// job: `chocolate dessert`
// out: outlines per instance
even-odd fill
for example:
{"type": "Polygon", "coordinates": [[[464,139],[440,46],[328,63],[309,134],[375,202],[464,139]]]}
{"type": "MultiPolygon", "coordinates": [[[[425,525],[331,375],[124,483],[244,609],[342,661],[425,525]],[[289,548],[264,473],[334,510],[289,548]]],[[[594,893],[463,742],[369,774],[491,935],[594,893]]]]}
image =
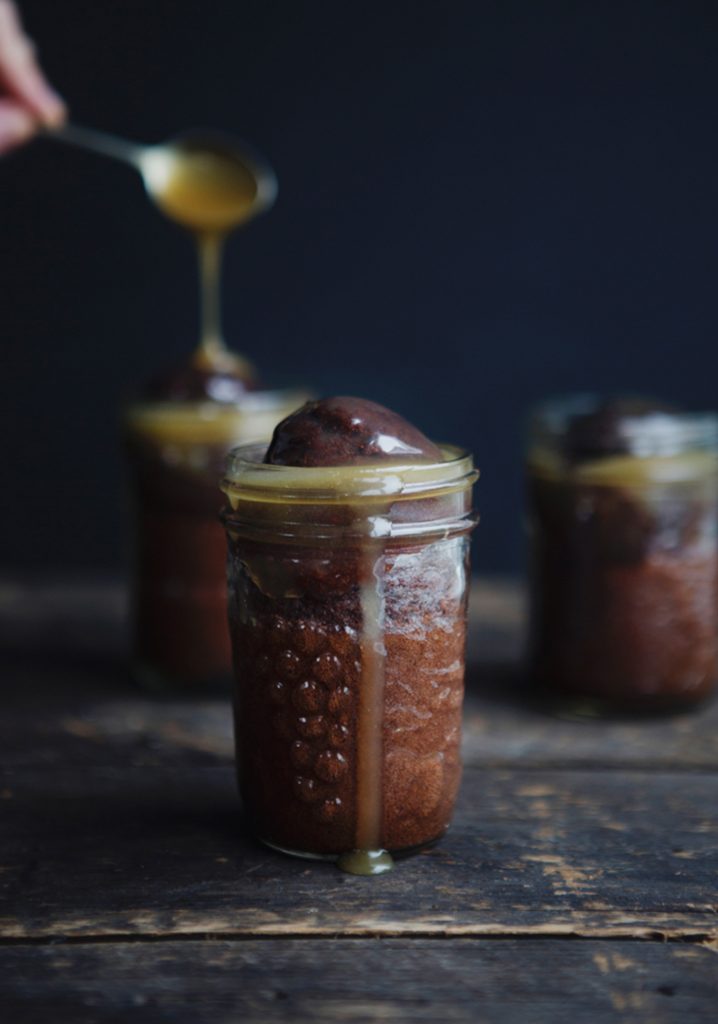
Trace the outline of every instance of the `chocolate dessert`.
{"type": "Polygon", "coordinates": [[[375,459],[405,461],[443,461],[440,449],[401,416],[370,400],[347,397],[337,397],[307,403],[287,418],[276,428],[265,459],[269,464],[295,466],[325,466],[358,465],[367,460],[375,459]]]}
{"type": "Polygon", "coordinates": [[[473,525],[469,495],[475,474],[466,453],[439,448],[397,414],[365,400],[338,398],[309,403],[278,426],[268,450],[253,446],[236,451],[223,486],[230,502],[224,516],[229,538],[230,619],[236,678],[236,728],[240,785],[246,812],[260,838],[284,850],[304,855],[337,857],[347,870],[373,874],[389,865],[386,854],[425,845],[441,836],[449,824],[460,779],[459,753],[464,665],[468,534],[473,525]]]}
{"type": "Polygon", "coordinates": [[[578,699],[577,708],[659,711],[692,706],[712,693],[718,674],[718,548],[716,537],[718,498],[718,461],[716,457],[716,420],[710,416],[688,416],[656,402],[618,399],[559,414],[555,405],[539,413],[528,461],[528,488],[532,567],[532,605],[531,668],[535,679],[549,691],[578,699]]]}
{"type": "Polygon", "coordinates": [[[259,383],[247,364],[245,369],[243,365],[236,367],[229,365],[222,369],[199,366],[193,363],[178,366],[164,372],[151,379],[142,397],[148,401],[175,402],[187,402],[210,401],[223,403],[240,402],[248,392],[260,390],[259,383]]]}

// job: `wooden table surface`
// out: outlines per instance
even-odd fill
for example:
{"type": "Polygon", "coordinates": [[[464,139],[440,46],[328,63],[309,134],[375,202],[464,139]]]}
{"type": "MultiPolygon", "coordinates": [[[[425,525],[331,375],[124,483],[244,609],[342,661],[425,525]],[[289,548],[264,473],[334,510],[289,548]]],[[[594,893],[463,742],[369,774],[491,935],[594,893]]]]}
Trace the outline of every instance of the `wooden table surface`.
{"type": "Polygon", "coordinates": [[[718,1020],[718,704],[691,715],[648,721],[585,722],[553,718],[527,695],[516,666],[523,624],[521,590],[507,582],[483,582],[473,592],[464,753],[465,775],[454,826],[440,845],[398,865],[394,873],[371,880],[344,875],[331,865],[293,860],[257,845],[243,830],[234,783],[229,709],[226,700],[152,699],[133,688],[124,665],[123,592],[113,584],[7,581],[0,586],[0,640],[4,649],[3,710],[0,723],[0,1017],[4,1022],[211,1021],[443,1021],[517,1022],[710,1021],[718,1020]]]}

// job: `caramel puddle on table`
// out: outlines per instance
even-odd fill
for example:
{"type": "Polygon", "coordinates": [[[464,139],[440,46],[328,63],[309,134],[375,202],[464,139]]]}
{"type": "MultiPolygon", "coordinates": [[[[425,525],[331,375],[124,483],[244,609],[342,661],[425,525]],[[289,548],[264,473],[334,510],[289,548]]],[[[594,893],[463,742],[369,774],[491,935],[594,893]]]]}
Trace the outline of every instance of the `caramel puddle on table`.
{"type": "Polygon", "coordinates": [[[384,643],[385,619],[384,580],[384,554],[382,545],[369,540],[362,556],[360,599],[362,618],[361,651],[361,669],[357,733],[357,810],[356,849],[340,856],[337,862],[339,868],[349,873],[359,875],[378,875],[393,869],[393,860],[390,853],[381,847],[383,750],[383,719],[386,651],[384,643]]]}

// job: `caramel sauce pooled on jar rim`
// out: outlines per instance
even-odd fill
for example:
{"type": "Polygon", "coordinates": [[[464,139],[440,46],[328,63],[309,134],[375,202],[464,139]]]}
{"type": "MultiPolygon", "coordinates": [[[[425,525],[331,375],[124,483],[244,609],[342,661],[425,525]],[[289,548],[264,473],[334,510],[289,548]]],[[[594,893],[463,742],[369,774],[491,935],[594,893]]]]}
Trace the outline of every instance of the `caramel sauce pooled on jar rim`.
{"type": "Polygon", "coordinates": [[[378,499],[413,500],[462,493],[478,479],[471,455],[456,446],[440,445],[444,458],[442,462],[385,462],[374,460],[355,465],[304,467],[288,466],[261,462],[267,442],[254,445],[244,445],[229,453],[225,477],[220,485],[233,509],[246,502],[275,503],[286,506],[297,504],[370,505],[378,499]]]}
{"type": "Polygon", "coordinates": [[[211,400],[190,402],[150,401],[136,403],[127,408],[126,421],[129,432],[159,446],[172,446],[180,456],[190,456],[194,448],[204,445],[228,447],[242,439],[250,440],[266,436],[280,419],[291,412],[306,399],[306,392],[257,391],[246,393],[238,403],[223,403],[211,400]]]}
{"type": "MultiPolygon", "coordinates": [[[[355,875],[379,875],[393,869],[392,855],[381,846],[382,820],[382,771],[385,668],[385,632],[384,575],[385,541],[390,538],[468,532],[476,522],[457,499],[455,508],[451,496],[463,496],[479,476],[470,455],[460,449],[442,445],[444,461],[397,464],[378,461],[360,465],[301,467],[262,463],[266,444],[241,446],[229,455],[226,475],[221,485],[232,511],[224,516],[229,535],[285,541],[294,537],[315,535],[327,540],[336,534],[337,544],[354,537],[360,547],[361,667],[357,729],[357,810],[354,847],[335,858],[338,868],[355,875]],[[390,512],[395,502],[448,497],[443,516],[422,522],[393,523],[390,512]],[[335,525],[328,521],[316,529],[311,522],[312,511],[319,506],[344,506],[354,511],[349,524],[335,525]],[[302,506],[310,517],[308,522],[302,522],[302,506]],[[241,522],[232,516],[239,511],[241,522]]],[[[282,579],[263,580],[269,592],[282,592],[282,579]]]]}
{"type": "Polygon", "coordinates": [[[628,454],[592,458],[571,464],[555,453],[547,449],[536,448],[527,456],[527,466],[534,475],[549,481],[600,486],[644,487],[648,485],[675,484],[697,480],[718,471],[718,462],[711,452],[694,451],[671,455],[655,455],[647,456],[628,454]]]}
{"type": "Polygon", "coordinates": [[[718,467],[714,448],[718,435],[718,421],[713,414],[657,411],[641,415],[623,414],[615,428],[615,437],[608,438],[606,451],[598,444],[574,454],[564,448],[566,424],[578,416],[596,413],[596,399],[578,397],[564,402],[548,403],[536,411],[533,424],[536,435],[527,455],[527,467],[534,476],[547,481],[593,486],[640,488],[655,485],[689,483],[711,475],[718,467]]]}

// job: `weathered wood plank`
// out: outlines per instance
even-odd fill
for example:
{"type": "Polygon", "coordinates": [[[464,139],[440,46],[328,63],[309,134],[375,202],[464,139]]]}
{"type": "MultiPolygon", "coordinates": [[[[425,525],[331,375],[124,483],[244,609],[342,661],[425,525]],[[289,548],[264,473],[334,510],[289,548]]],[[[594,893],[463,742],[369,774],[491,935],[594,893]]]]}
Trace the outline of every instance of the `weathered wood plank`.
{"type": "Polygon", "coordinates": [[[393,1021],[501,1024],[566,1024],[577,1020],[600,1024],[626,1021],[659,1024],[683,1021],[714,1023],[718,986],[715,951],[695,946],[635,942],[489,941],[368,940],[145,943],[0,948],[0,1000],[7,1020],[17,1024],[47,1019],[73,1020],[73,1024],[104,1024],[114,1021],[228,1024],[232,1022],[349,1022],[393,1021]]]}
{"type": "Polygon", "coordinates": [[[572,720],[556,717],[549,708],[540,704],[522,678],[504,667],[482,668],[475,666],[469,670],[465,705],[463,757],[466,764],[489,766],[514,765],[575,768],[664,768],[672,770],[718,770],[718,701],[688,714],[650,719],[572,720]]]}
{"type": "MultiPolygon", "coordinates": [[[[67,759],[67,742],[72,735],[131,749],[149,746],[171,752],[199,750],[229,761],[234,753],[228,700],[150,699],[134,690],[122,665],[112,661],[38,663],[34,657],[6,668],[0,740],[4,764],[18,768],[67,759]]],[[[470,766],[584,767],[668,768],[672,770],[718,770],[718,702],[694,714],[641,721],[568,721],[553,717],[530,702],[517,680],[498,667],[494,669],[473,669],[469,677],[464,720],[464,762],[470,766]]]]}
{"type": "Polygon", "coordinates": [[[45,650],[52,654],[70,652],[80,658],[97,652],[119,654],[126,648],[128,596],[127,587],[115,580],[50,578],[29,575],[24,577],[0,578],[0,647],[4,650],[45,650]]]}
{"type": "MultiPolygon", "coordinates": [[[[123,652],[122,618],[123,596],[118,586],[6,585],[0,588],[0,644],[14,653],[5,671],[4,711],[0,732],[3,761],[18,768],[25,764],[51,763],[59,753],[55,739],[57,720],[67,730],[105,742],[206,751],[227,759],[232,756],[231,724],[226,700],[160,700],[144,698],[132,685],[123,652]]],[[[478,583],[473,592],[465,724],[464,759],[468,765],[495,766],[520,764],[561,767],[623,765],[628,767],[667,766],[673,769],[718,769],[718,702],[693,714],[642,721],[564,721],[553,716],[534,700],[518,670],[523,617],[521,588],[510,583],[495,581],[478,583]]]]}
{"type": "MultiPolygon", "coordinates": [[[[131,689],[114,665],[56,666],[51,673],[33,666],[5,671],[5,684],[15,692],[5,698],[0,733],[3,763],[16,769],[66,759],[66,742],[58,744],[57,731],[119,746],[207,752],[228,761],[234,756],[230,711],[228,701],[149,700],[131,689]]],[[[496,694],[497,677],[471,681],[465,704],[463,757],[466,766],[499,767],[506,766],[586,768],[665,768],[671,770],[718,770],[718,703],[692,715],[643,721],[566,721],[551,717],[523,701],[507,679],[501,694],[496,694]]]]}
{"type": "Polygon", "coordinates": [[[454,828],[440,845],[400,864],[394,874],[369,880],[346,876],[327,864],[295,861],[260,847],[243,833],[230,765],[203,751],[182,749],[172,757],[162,748],[111,746],[77,735],[52,765],[7,772],[0,783],[0,935],[10,937],[79,935],[264,934],[515,934],[644,936],[660,932],[673,936],[718,935],[715,879],[718,866],[718,775],[694,773],[468,770],[454,828]]]}
{"type": "MultiPolygon", "coordinates": [[[[49,578],[38,576],[22,578],[0,578],[0,647],[5,650],[44,650],[54,655],[65,652],[81,657],[96,653],[120,655],[127,647],[129,597],[126,585],[116,580],[49,578]]],[[[506,661],[515,658],[522,644],[525,602],[522,587],[513,579],[496,578],[473,581],[469,609],[470,623],[469,655],[472,660],[506,661]]]]}
{"type": "MultiPolygon", "coordinates": [[[[401,865],[394,875],[371,882],[349,878],[324,865],[296,863],[257,846],[242,833],[232,775],[232,747],[227,701],[150,700],[131,689],[122,663],[106,644],[78,646],[85,590],[63,619],[61,587],[44,599],[48,617],[75,630],[71,647],[30,653],[22,641],[6,677],[0,738],[4,771],[0,785],[0,914],[4,936],[233,934],[238,935],[414,934],[679,935],[714,934],[718,923],[715,874],[718,863],[718,827],[713,816],[718,792],[718,706],[698,715],[643,723],[576,723],[554,720],[526,702],[505,666],[474,660],[467,703],[466,776],[455,827],[443,845],[401,865]]],[[[483,590],[485,636],[508,657],[521,618],[515,589],[490,587],[483,590]]],[[[97,606],[100,621],[107,622],[117,590],[110,588],[97,606]]],[[[20,620],[34,622],[29,596],[20,620]]]]}

